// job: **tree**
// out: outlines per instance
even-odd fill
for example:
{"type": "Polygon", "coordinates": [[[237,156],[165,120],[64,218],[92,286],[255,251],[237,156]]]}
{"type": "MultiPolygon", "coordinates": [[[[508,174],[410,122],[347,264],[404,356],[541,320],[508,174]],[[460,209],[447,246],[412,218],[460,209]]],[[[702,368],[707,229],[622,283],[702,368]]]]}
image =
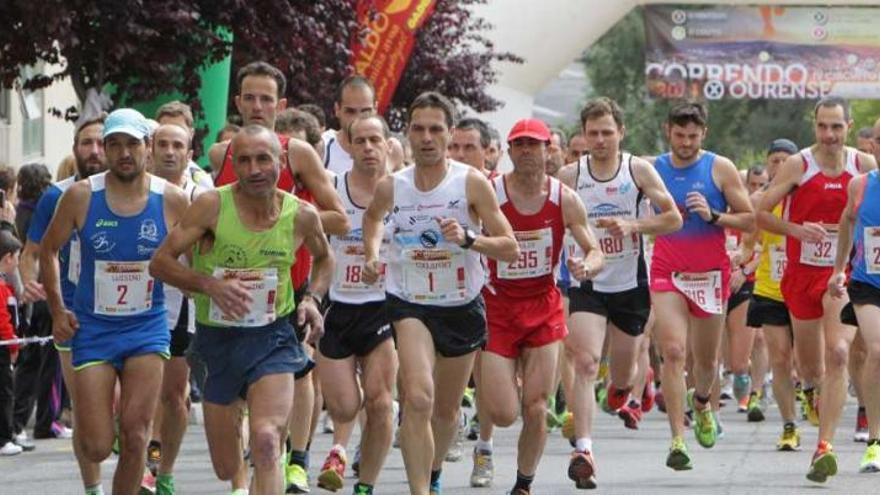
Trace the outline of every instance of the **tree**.
{"type": "MultiPolygon", "coordinates": [[[[641,7],[631,12],[585,53],[583,59],[591,85],[588,97],[607,96],[616,100],[625,112],[627,132],[624,145],[635,153],[651,155],[660,153],[666,149],[661,127],[672,101],[648,98],[644,75],[645,59],[644,55],[645,39],[641,7]]],[[[811,122],[813,101],[803,100],[721,100],[707,102],[709,113],[709,132],[704,146],[731,158],[742,168],[764,161],[767,146],[773,139],[786,137],[803,146],[813,141],[813,135],[811,122]]]]}

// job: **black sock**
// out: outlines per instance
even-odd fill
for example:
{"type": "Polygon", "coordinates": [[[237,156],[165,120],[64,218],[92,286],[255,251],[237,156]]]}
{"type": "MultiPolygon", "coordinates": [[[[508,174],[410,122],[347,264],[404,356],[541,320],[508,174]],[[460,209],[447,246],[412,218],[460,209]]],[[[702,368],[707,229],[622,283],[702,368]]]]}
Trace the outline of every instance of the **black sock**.
{"type": "Polygon", "coordinates": [[[431,472],[430,483],[433,484],[440,478],[442,471],[442,469],[438,469],[436,470],[432,470],[431,472]]]}
{"type": "Polygon", "coordinates": [[[876,438],[872,439],[869,439],[867,442],[868,447],[869,446],[876,445],[880,445],[880,439],[876,438]]]}
{"type": "Polygon", "coordinates": [[[530,491],[530,487],[534,478],[534,475],[530,476],[526,476],[521,473],[517,469],[517,477],[516,482],[512,490],[514,492],[519,489],[522,489],[526,491],[530,491]]]}
{"type": "Polygon", "coordinates": [[[289,465],[298,465],[302,467],[307,471],[309,467],[309,451],[303,451],[291,450],[289,460],[289,465]]]}
{"type": "Polygon", "coordinates": [[[693,398],[694,396],[695,405],[700,404],[698,405],[706,406],[710,399],[710,397],[706,396],[702,396],[695,393],[694,394],[693,398]]]}
{"type": "Polygon", "coordinates": [[[859,406],[858,409],[858,414],[866,414],[866,407],[864,406],[859,406]]]}
{"type": "Polygon", "coordinates": [[[155,448],[161,450],[161,442],[160,442],[156,440],[150,440],[148,447],[148,449],[153,448],[155,448]]]}
{"type": "Polygon", "coordinates": [[[373,485],[366,484],[358,482],[354,486],[354,495],[365,495],[367,494],[372,495],[373,491],[373,485]]]}

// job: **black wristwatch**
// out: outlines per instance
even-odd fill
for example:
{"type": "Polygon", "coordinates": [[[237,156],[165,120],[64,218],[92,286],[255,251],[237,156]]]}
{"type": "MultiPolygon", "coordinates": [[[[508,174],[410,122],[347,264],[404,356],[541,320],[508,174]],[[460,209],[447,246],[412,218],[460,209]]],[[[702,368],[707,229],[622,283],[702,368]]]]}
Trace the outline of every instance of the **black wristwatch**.
{"type": "Polygon", "coordinates": [[[720,213],[714,209],[710,209],[711,216],[710,220],[707,221],[708,224],[713,225],[717,223],[720,218],[720,213]]]}
{"type": "Polygon", "coordinates": [[[303,300],[307,297],[311,299],[315,303],[316,307],[320,308],[322,304],[322,297],[317,294],[310,291],[306,291],[303,295],[302,298],[303,300]]]}
{"type": "Polygon", "coordinates": [[[469,249],[475,243],[477,235],[473,230],[469,229],[465,229],[465,241],[459,246],[463,249],[469,249]]]}

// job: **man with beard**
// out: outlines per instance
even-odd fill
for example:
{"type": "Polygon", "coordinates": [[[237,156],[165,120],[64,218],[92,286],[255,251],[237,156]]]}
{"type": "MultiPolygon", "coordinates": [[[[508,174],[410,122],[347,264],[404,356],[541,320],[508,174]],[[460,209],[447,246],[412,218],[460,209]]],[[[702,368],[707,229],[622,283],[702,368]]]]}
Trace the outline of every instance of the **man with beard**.
{"type": "MultiPolygon", "coordinates": [[[[38,335],[51,335],[52,323],[48,307],[45,302],[46,295],[43,286],[38,280],[38,265],[41,243],[63,193],[79,180],[104,171],[106,167],[102,136],[106,116],[102,115],[79,124],[74,136],[73,153],[76,165],[76,175],[52,184],[41,197],[35,209],[21,256],[20,271],[25,290],[22,302],[34,302],[30,328],[39,328],[38,335]]],[[[79,273],[80,250],[78,237],[74,233],[60,249],[59,262],[62,295],[65,307],[73,309],[73,297],[79,273]]],[[[79,467],[86,495],[96,495],[102,493],[99,463],[88,460],[83,454],[78,441],[78,429],[74,428],[74,451],[79,467]]],[[[76,403],[77,398],[69,342],[55,342],[66,387],[72,403],[76,403]]],[[[51,366],[40,367],[47,372],[55,373],[51,366]]],[[[27,419],[22,417],[22,429],[27,419]]],[[[46,359],[55,358],[47,354],[46,359]]]]}

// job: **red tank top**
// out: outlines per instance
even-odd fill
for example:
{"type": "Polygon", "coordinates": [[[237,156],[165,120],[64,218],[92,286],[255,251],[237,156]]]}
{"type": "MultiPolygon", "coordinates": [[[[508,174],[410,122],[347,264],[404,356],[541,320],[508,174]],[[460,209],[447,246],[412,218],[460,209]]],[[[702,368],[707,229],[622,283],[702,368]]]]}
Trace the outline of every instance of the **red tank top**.
{"type": "MultiPolygon", "coordinates": [[[[313,195],[300,183],[296,181],[288,164],[288,148],[290,137],[278,134],[277,135],[281,144],[281,167],[277,187],[286,192],[291,192],[304,201],[314,203],[313,195]]],[[[311,268],[311,256],[306,247],[301,245],[296,254],[296,261],[291,268],[291,281],[295,290],[300,289],[308,280],[311,268]]],[[[227,147],[223,162],[214,182],[217,187],[237,182],[232,163],[232,148],[231,143],[227,147]]]]}
{"type": "Polygon", "coordinates": [[[505,263],[489,258],[488,263],[490,279],[487,289],[493,290],[502,295],[515,298],[531,298],[550,290],[555,290],[554,268],[558,265],[565,229],[561,203],[562,186],[556,178],[548,177],[548,194],[541,210],[535,214],[525,215],[518,211],[507,193],[506,175],[500,175],[492,181],[500,205],[500,209],[512,226],[520,248],[520,258],[512,263],[505,263]]]}
{"type": "MultiPolygon", "coordinates": [[[[847,190],[849,181],[859,173],[858,155],[855,150],[847,148],[844,169],[840,175],[832,178],[823,174],[811,150],[807,148],[802,151],[804,173],[799,186],[785,199],[783,217],[790,222],[797,224],[808,222],[820,223],[828,225],[837,225],[847,202],[847,190]]],[[[793,237],[786,237],[786,252],[787,266],[792,268],[821,269],[831,270],[831,266],[815,266],[801,262],[801,241],[793,237]]],[[[817,254],[833,260],[836,250],[830,242],[812,243],[811,248],[815,248],[817,254]]]]}

